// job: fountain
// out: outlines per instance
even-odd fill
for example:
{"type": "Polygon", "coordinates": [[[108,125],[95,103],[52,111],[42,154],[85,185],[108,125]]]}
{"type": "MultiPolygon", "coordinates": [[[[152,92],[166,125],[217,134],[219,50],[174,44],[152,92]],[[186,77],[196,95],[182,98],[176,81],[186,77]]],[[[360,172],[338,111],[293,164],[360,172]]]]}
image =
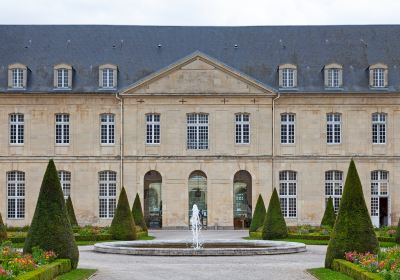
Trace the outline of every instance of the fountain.
{"type": "Polygon", "coordinates": [[[201,244],[199,241],[199,236],[202,225],[200,219],[200,215],[199,210],[196,204],[194,204],[192,210],[192,216],[190,220],[191,224],[192,232],[193,244],[193,248],[197,250],[200,249],[201,249],[201,244]]]}

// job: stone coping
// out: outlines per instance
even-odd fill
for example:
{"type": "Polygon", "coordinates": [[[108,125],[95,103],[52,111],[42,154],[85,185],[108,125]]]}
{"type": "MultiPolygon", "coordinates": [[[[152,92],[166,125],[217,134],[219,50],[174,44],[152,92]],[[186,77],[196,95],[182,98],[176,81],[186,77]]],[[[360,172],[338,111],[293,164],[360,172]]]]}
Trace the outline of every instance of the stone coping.
{"type": "Polygon", "coordinates": [[[121,241],[102,243],[98,243],[94,245],[94,251],[102,253],[134,255],[159,256],[240,256],[263,255],[288,254],[302,252],[306,251],[306,245],[302,243],[281,241],[259,240],[216,239],[212,240],[202,240],[202,243],[206,248],[198,249],[191,248],[192,240],[160,240],[138,241],[121,241]],[[208,246],[215,246],[218,248],[207,248],[208,246]],[[174,246],[180,246],[184,248],[174,248],[174,246]],[[217,247],[220,244],[221,248],[217,247]]]}

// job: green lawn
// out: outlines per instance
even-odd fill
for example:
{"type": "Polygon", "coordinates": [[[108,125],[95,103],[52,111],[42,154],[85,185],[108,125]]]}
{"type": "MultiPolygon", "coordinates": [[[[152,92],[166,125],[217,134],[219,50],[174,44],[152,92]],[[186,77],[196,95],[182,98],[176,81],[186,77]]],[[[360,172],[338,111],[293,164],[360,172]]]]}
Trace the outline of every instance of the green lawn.
{"type": "Polygon", "coordinates": [[[56,280],[85,280],[87,279],[97,271],[96,269],[77,269],[73,270],[68,273],[62,275],[56,278],[56,280]]]}
{"type": "Polygon", "coordinates": [[[314,268],[312,269],[308,269],[307,271],[318,279],[323,280],[351,280],[353,279],[339,272],[334,271],[330,269],[322,268],[314,268]]]}

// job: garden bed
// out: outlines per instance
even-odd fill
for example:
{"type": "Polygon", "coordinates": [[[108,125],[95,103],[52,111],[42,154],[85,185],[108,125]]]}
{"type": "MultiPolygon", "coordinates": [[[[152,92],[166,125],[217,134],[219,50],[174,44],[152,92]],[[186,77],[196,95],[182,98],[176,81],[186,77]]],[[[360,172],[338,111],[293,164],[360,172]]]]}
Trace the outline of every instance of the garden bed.
{"type": "Polygon", "coordinates": [[[333,270],[344,274],[356,280],[382,280],[385,278],[382,278],[379,274],[370,272],[367,271],[357,265],[345,260],[337,259],[335,259],[332,266],[333,270]]]}

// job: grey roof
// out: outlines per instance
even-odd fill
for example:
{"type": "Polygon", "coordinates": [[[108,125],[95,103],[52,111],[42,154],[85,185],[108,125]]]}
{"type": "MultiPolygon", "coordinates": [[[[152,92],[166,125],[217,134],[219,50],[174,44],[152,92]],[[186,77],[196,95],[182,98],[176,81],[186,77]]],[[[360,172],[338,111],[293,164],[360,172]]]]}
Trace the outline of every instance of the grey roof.
{"type": "Polygon", "coordinates": [[[29,70],[27,92],[53,92],[53,66],[59,63],[71,64],[74,70],[72,92],[100,92],[98,85],[98,66],[107,63],[116,64],[119,70],[118,89],[124,88],[196,51],[204,53],[239,71],[244,73],[273,88],[278,89],[278,65],[285,63],[295,64],[298,68],[298,92],[326,92],[323,81],[323,66],[333,62],[343,64],[343,90],[350,92],[371,92],[368,82],[368,66],[377,63],[383,63],[389,66],[389,83],[388,92],[400,92],[400,25],[356,26],[265,26],[243,27],[190,27],[148,26],[57,25],[0,25],[0,91],[7,91],[7,65],[17,62],[27,65],[29,70]]]}

